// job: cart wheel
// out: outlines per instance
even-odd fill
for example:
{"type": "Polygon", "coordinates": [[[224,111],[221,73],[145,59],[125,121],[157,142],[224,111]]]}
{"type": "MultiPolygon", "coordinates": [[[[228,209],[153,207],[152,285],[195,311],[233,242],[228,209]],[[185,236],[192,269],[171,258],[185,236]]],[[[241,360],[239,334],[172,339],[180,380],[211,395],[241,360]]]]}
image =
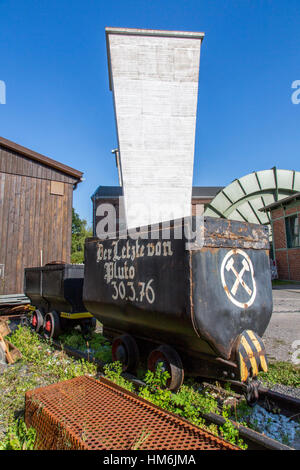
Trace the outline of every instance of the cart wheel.
{"type": "Polygon", "coordinates": [[[43,326],[44,322],[44,317],[41,311],[37,309],[32,313],[30,324],[33,329],[38,333],[43,326]]]}
{"type": "Polygon", "coordinates": [[[58,337],[62,332],[60,323],[60,319],[59,314],[55,311],[54,311],[46,313],[44,319],[44,336],[48,339],[52,338],[54,339],[58,337]]]}
{"type": "Polygon", "coordinates": [[[132,336],[126,334],[119,337],[115,338],[112,344],[112,357],[113,361],[120,361],[123,366],[123,371],[135,372],[139,362],[139,351],[136,342],[132,336]]]}
{"type": "Polygon", "coordinates": [[[154,373],[159,363],[163,363],[163,370],[168,371],[170,376],[166,384],[167,388],[173,391],[177,391],[183,383],[184,377],[184,371],[181,359],[177,352],[171,347],[167,345],[161,345],[156,349],[151,352],[148,358],[148,369],[154,373]]]}

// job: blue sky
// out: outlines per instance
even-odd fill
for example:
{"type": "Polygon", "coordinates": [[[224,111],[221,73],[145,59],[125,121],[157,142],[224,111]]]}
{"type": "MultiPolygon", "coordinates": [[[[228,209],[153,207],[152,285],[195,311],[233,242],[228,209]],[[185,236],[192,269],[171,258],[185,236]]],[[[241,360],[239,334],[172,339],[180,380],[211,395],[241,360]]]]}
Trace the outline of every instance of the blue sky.
{"type": "Polygon", "coordinates": [[[92,219],[91,195],[98,185],[118,185],[117,172],[111,150],[117,147],[112,95],[109,90],[104,26],[199,31],[205,31],[200,63],[199,93],[194,172],[194,185],[226,185],[236,178],[253,171],[273,167],[300,170],[300,105],[291,104],[292,82],[300,79],[300,0],[115,0],[111,2],[99,0],[0,0],[0,79],[6,82],[6,105],[0,104],[0,135],[64,163],[84,172],[84,181],[74,193],[74,208],[90,223],[92,219]]]}

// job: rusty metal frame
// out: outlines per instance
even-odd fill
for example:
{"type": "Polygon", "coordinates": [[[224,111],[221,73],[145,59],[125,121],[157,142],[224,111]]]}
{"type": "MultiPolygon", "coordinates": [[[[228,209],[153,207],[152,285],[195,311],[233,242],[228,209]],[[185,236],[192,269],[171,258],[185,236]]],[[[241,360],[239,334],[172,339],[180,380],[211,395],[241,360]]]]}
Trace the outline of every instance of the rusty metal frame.
{"type": "Polygon", "coordinates": [[[36,449],[59,449],[118,450],[234,450],[238,448],[224,440],[194,425],[174,414],[166,411],[103,378],[98,380],[88,376],[84,376],[26,392],[25,422],[28,426],[32,426],[37,430],[36,449]]]}

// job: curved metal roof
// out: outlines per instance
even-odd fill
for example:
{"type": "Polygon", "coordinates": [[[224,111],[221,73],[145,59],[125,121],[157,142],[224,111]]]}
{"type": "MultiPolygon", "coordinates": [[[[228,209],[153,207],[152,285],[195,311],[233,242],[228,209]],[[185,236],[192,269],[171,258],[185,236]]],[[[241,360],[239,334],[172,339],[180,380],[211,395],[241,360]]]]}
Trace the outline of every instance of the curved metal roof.
{"type": "Polygon", "coordinates": [[[266,224],[270,224],[270,217],[268,212],[259,212],[260,209],[300,191],[300,172],[291,170],[278,169],[274,167],[270,169],[254,172],[237,179],[220,191],[207,207],[205,211],[205,215],[255,223],[266,224]]]}

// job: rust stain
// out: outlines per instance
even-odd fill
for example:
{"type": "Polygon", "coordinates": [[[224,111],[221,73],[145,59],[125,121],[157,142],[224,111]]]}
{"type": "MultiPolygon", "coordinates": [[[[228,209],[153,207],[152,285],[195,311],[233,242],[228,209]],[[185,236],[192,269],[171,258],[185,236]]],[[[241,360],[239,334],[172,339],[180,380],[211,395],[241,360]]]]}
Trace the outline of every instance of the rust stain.
{"type": "Polygon", "coordinates": [[[32,426],[37,430],[36,448],[42,450],[82,449],[91,450],[132,450],[133,446],[140,438],[144,430],[147,430],[147,438],[141,443],[139,448],[143,450],[235,450],[237,447],[173,414],[166,411],[103,378],[99,380],[86,376],[83,376],[61,382],[27,392],[26,398],[25,421],[28,426],[32,426]]]}

